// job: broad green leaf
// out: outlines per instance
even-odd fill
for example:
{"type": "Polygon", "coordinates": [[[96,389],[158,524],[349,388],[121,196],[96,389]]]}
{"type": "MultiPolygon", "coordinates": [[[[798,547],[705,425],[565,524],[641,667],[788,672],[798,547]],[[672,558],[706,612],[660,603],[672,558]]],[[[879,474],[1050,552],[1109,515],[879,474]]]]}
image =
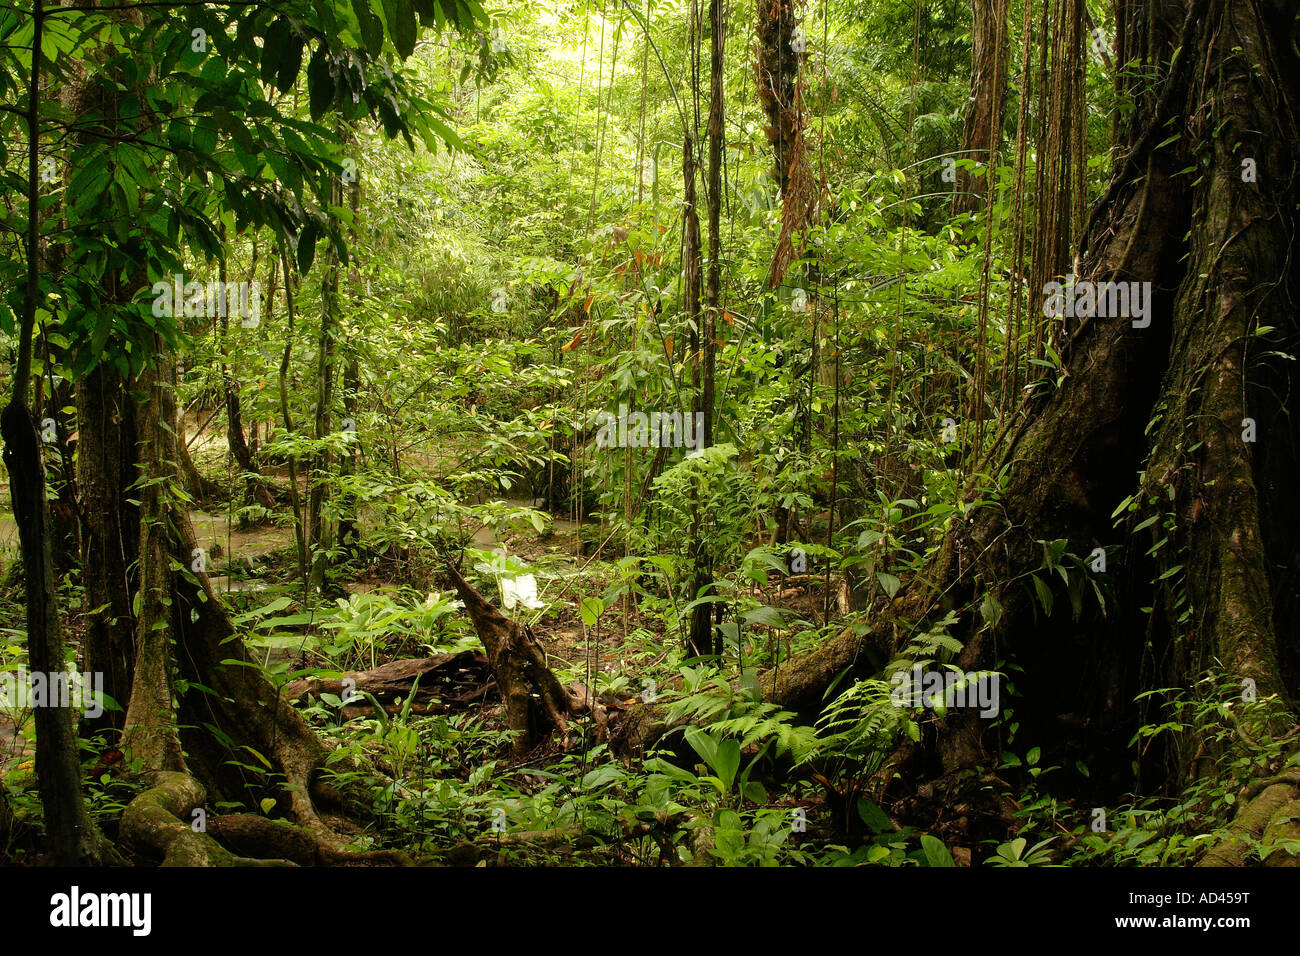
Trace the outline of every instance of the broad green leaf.
{"type": "Polygon", "coordinates": [[[279,17],[272,22],[263,39],[261,54],[260,79],[268,85],[274,81],[280,70],[280,64],[286,47],[289,43],[292,31],[288,18],[279,17]]]}
{"type": "Polygon", "coordinates": [[[310,117],[317,121],[329,108],[336,98],[336,88],[335,81],[329,70],[329,61],[324,46],[318,46],[310,59],[307,73],[310,117]]]}
{"type": "Polygon", "coordinates": [[[956,865],[950,852],[940,840],[928,834],[921,834],[920,840],[927,864],[931,867],[952,867],[956,865]]]}
{"type": "Polygon", "coordinates": [[[383,47],[383,25],[371,8],[368,0],[351,0],[353,9],[357,17],[362,33],[362,39],[367,52],[375,58],[379,55],[383,47]]]}
{"type": "Polygon", "coordinates": [[[605,609],[603,602],[597,597],[587,597],[582,600],[580,608],[580,614],[583,621],[587,627],[593,627],[605,609]]]}
{"type": "Polygon", "coordinates": [[[418,32],[415,11],[411,0],[384,0],[384,7],[394,45],[400,57],[407,58],[414,52],[418,32]]]}

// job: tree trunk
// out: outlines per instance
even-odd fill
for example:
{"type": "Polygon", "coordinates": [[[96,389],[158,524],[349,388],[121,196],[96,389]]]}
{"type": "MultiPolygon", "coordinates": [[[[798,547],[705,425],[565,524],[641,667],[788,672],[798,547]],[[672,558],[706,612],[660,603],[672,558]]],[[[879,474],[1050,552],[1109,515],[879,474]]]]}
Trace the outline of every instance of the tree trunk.
{"type": "Polygon", "coordinates": [[[569,716],[587,706],[587,691],[574,698],[559,682],[547,664],[545,651],[527,629],[503,615],[466,581],[455,567],[448,562],[447,568],[481,639],[506,708],[507,725],[515,732],[514,749],[518,756],[526,755],[556,732],[567,736],[569,716]]]}
{"type": "MultiPolygon", "coordinates": [[[[135,481],[136,441],[135,404],[128,398],[121,377],[111,364],[101,363],[77,380],[75,392],[79,429],[77,476],[81,499],[81,562],[87,612],[83,640],[86,670],[103,674],[105,693],[125,709],[130,698],[135,654],[135,613],[132,600],[138,582],[139,510],[128,490],[135,481]]],[[[126,710],[105,710],[90,728],[122,730],[126,710]]]]}
{"type": "MultiPolygon", "coordinates": [[[[33,402],[33,409],[44,407],[44,413],[34,412],[34,417],[40,416],[41,437],[47,459],[53,466],[54,479],[47,470],[48,491],[52,493],[49,504],[50,510],[53,560],[57,572],[71,571],[77,565],[79,549],[77,484],[75,473],[75,435],[70,435],[65,425],[65,417],[60,410],[73,403],[73,382],[51,375],[51,369],[58,366],[65,353],[64,349],[55,346],[43,335],[40,344],[45,374],[37,378],[37,396],[33,402]]],[[[43,257],[48,272],[58,267],[53,261],[61,258],[51,249],[43,257]]]]}
{"type": "MultiPolygon", "coordinates": [[[[342,400],[345,419],[342,424],[350,442],[340,462],[340,474],[346,477],[354,475],[359,464],[361,439],[358,429],[360,381],[360,360],[357,350],[350,342],[352,335],[344,336],[346,358],[342,383],[342,400]]],[[[348,275],[348,287],[355,314],[359,314],[364,306],[364,291],[361,286],[357,254],[359,244],[360,206],[361,184],[353,181],[348,189],[352,219],[350,227],[349,254],[351,265],[348,275]]],[[[346,548],[356,544],[359,536],[356,525],[357,502],[354,495],[348,494],[341,503],[337,539],[346,548]]],[[[354,129],[347,127],[348,142],[355,148],[357,141],[354,129]]]]}
{"type": "Polygon", "coordinates": [[[797,140],[802,136],[802,115],[796,100],[799,55],[792,44],[796,27],[796,0],[758,0],[756,15],[757,40],[755,68],[758,97],[767,119],[766,135],[773,148],[773,176],[782,195],[788,191],[793,153],[797,140]]]}
{"type": "MultiPolygon", "coordinates": [[[[998,509],[981,509],[951,527],[938,557],[862,640],[848,633],[764,676],[766,691],[783,705],[815,708],[828,681],[845,668],[883,661],[949,609],[958,615],[952,633],[965,644],[956,664],[968,671],[990,668],[1009,655],[1023,668],[1015,704],[1023,738],[1043,737],[1054,719],[1072,717],[1092,740],[1075,743],[1100,755],[1092,774],[1127,783],[1127,743],[1137,722],[1134,695],[1151,687],[1188,687],[1217,659],[1230,681],[1254,680],[1260,697],[1276,693],[1287,708],[1295,685],[1300,518],[1291,499],[1300,428],[1285,406],[1297,383],[1293,363],[1278,357],[1300,349],[1300,332],[1290,303],[1300,292],[1300,275],[1289,253],[1300,197],[1291,166],[1300,144],[1294,118],[1300,94],[1293,42],[1295,3],[1246,6],[1226,0],[1164,0],[1157,11],[1123,0],[1119,62],[1142,61],[1123,81],[1134,107],[1111,184],[1090,218],[1079,260],[1083,279],[1152,283],[1148,325],[1125,318],[1082,317],[1069,330],[1062,386],[1027,401],[988,473],[1010,468],[998,509]],[[1054,609],[1039,620],[1027,575],[1043,570],[1043,542],[1060,539],[1078,556],[1105,549],[1110,592],[1104,617],[1093,606],[1076,615],[1058,584],[1054,609]],[[996,627],[976,611],[987,595],[1002,607],[996,627]],[[1117,532],[1110,516],[1124,512],[1131,495],[1134,509],[1117,532]],[[1250,441],[1244,419],[1254,419],[1259,438],[1250,441]],[[1141,533],[1135,525],[1153,515],[1161,519],[1141,533]]],[[[968,710],[955,710],[947,720],[934,753],[945,772],[974,766],[988,759],[989,726],[968,710]]],[[[1173,753],[1172,785],[1188,780],[1197,768],[1173,753]]],[[[1276,816],[1266,814],[1252,832],[1260,833],[1276,816]]]]}
{"type": "MultiPolygon", "coordinates": [[[[0,415],[0,436],[4,441],[3,460],[9,476],[10,501],[18,531],[25,586],[28,665],[32,674],[52,675],[65,672],[66,665],[53,568],[49,512],[44,468],[37,428],[29,404],[35,322],[39,294],[40,229],[38,165],[42,38],[45,16],[40,0],[33,6],[33,52],[25,117],[28,134],[26,198],[28,218],[24,252],[27,263],[11,395],[0,415]]],[[[70,707],[57,700],[35,708],[33,718],[36,734],[35,762],[49,850],[54,862],[65,867],[117,861],[117,857],[87,813],[81,791],[79,751],[70,707]]]]}
{"type": "MultiPolygon", "coordinates": [[[[334,389],[336,330],[338,318],[338,257],[330,242],[326,249],[326,259],[321,288],[321,318],[316,379],[315,437],[319,443],[327,438],[331,429],[334,389]]],[[[322,447],[315,457],[309,501],[308,531],[314,550],[311,575],[311,586],[318,588],[322,587],[330,550],[333,545],[332,521],[325,511],[329,494],[330,470],[334,456],[322,447]]],[[[335,204],[341,203],[340,182],[336,177],[332,183],[332,199],[335,204]]]]}
{"type": "MultiPolygon", "coordinates": [[[[283,246],[278,250],[283,273],[286,311],[285,343],[278,372],[278,386],[281,420],[287,436],[292,436],[294,431],[288,397],[288,381],[296,317],[293,283],[293,274],[289,258],[283,246]]],[[[307,532],[304,513],[301,505],[296,454],[291,451],[287,457],[290,499],[294,519],[295,539],[299,570],[303,582],[305,602],[309,586],[309,565],[307,532]]]]}
{"type": "MultiPolygon", "coordinates": [[[[702,412],[701,375],[701,350],[703,346],[700,303],[701,243],[697,207],[696,163],[694,158],[692,138],[688,133],[683,146],[685,263],[684,296],[684,309],[690,337],[693,412],[702,412]]],[[[692,561],[692,600],[701,596],[698,590],[710,584],[707,579],[702,580],[699,570],[704,564],[703,516],[699,500],[692,502],[691,538],[690,553],[692,561]]],[[[713,652],[710,619],[707,615],[703,618],[703,627],[698,609],[692,616],[688,637],[688,646],[691,654],[699,656],[708,655],[713,652]]],[[[699,607],[707,609],[707,604],[699,607]]]]}
{"type": "MultiPolygon", "coordinates": [[[[0,428],[4,441],[4,462],[10,477],[10,498],[18,528],[25,584],[28,666],[33,674],[51,675],[67,671],[56,596],[43,465],[37,429],[24,402],[12,399],[0,415],[0,428]]],[[[111,849],[87,814],[82,798],[79,753],[71,708],[56,703],[34,708],[36,743],[36,768],[50,853],[56,865],[71,866],[99,864],[111,858],[111,849]]],[[[22,378],[14,393],[26,390],[26,376],[22,378]]]]}
{"type": "MultiPolygon", "coordinates": [[[[972,0],[973,15],[971,96],[965,116],[962,157],[985,163],[994,163],[1001,143],[1001,120],[1006,99],[1009,52],[1008,31],[1008,0],[972,0]]],[[[965,168],[958,167],[953,202],[954,213],[970,212],[981,206],[985,198],[977,193],[984,189],[965,168]]]]}
{"type": "MultiPolygon", "coordinates": [[[[172,596],[168,521],[173,510],[173,496],[179,480],[175,451],[183,441],[169,424],[176,421],[174,364],[163,354],[158,354],[156,363],[140,372],[133,391],[143,396],[135,414],[140,436],[138,451],[142,480],[134,494],[139,498],[139,586],[135,665],[122,745],[129,760],[139,759],[146,771],[184,772],[185,768],[172,700],[174,615],[172,596]]],[[[197,548],[181,557],[182,566],[198,574],[207,571],[203,552],[197,548]]]]}
{"type": "MultiPolygon", "coordinates": [[[[709,255],[706,279],[702,339],[702,372],[699,397],[699,406],[703,422],[703,435],[696,438],[701,449],[714,445],[716,340],[717,318],[720,309],[721,281],[720,223],[722,136],[724,117],[723,75],[726,21],[721,0],[710,0],[710,105],[708,123],[707,207],[709,230],[709,255]]],[[[689,639],[693,653],[721,656],[723,650],[721,632],[714,627],[714,620],[720,617],[721,605],[702,603],[693,608],[689,639]]],[[[705,542],[704,517],[697,512],[695,516],[693,592],[697,597],[712,589],[714,573],[712,555],[705,542]]]]}

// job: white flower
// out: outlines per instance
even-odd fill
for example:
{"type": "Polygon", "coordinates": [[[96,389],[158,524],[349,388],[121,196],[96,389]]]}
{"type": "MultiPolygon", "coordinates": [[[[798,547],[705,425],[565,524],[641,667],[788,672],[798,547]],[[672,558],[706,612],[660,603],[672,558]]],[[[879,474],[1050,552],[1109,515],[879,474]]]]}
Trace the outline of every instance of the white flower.
{"type": "Polygon", "coordinates": [[[544,607],[544,603],[538,600],[536,580],[534,574],[527,574],[514,578],[502,578],[501,582],[503,601],[507,610],[513,609],[517,604],[527,609],[534,610],[544,607]]]}

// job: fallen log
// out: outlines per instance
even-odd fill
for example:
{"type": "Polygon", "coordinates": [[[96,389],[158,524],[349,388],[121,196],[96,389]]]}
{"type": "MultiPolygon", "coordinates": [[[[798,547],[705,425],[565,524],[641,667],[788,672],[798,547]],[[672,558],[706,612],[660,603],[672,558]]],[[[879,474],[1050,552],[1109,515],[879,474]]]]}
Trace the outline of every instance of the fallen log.
{"type": "Polygon", "coordinates": [[[282,697],[290,701],[302,701],[328,693],[348,700],[343,709],[343,716],[348,719],[374,712],[373,704],[360,695],[368,694],[393,711],[414,692],[417,697],[411,711],[423,714],[447,712],[492,699],[497,691],[488,658],[480,651],[465,651],[459,653],[393,661],[368,671],[349,671],[337,678],[308,677],[289,682],[281,690],[282,697]]]}

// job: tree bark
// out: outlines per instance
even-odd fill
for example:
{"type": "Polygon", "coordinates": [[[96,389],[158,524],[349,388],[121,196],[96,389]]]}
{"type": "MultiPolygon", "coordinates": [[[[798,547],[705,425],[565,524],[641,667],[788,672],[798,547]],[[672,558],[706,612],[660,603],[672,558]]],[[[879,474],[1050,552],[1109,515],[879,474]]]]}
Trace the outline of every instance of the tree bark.
{"type": "MultiPolygon", "coordinates": [[[[336,330],[338,319],[338,258],[332,242],[327,245],[325,266],[321,287],[321,317],[316,374],[315,437],[319,443],[329,436],[331,427],[334,393],[336,330]]],[[[314,551],[311,574],[311,586],[319,588],[323,585],[325,569],[329,561],[329,552],[333,545],[332,521],[325,512],[330,490],[332,454],[323,448],[317,454],[314,462],[309,500],[308,530],[314,551]]],[[[332,182],[331,198],[336,205],[341,202],[340,183],[336,177],[332,182]]]]}
{"type": "MultiPolygon", "coordinates": [[[[1128,318],[1079,318],[1069,329],[1062,386],[1026,401],[987,472],[1007,468],[1008,480],[997,504],[952,524],[936,560],[881,616],[866,639],[846,634],[764,676],[766,692],[782,705],[817,708],[828,682],[846,668],[877,669],[918,632],[953,610],[964,649],[955,663],[966,671],[988,669],[1010,654],[1021,665],[1015,713],[1028,737],[1065,715],[1088,727],[1104,773],[1125,774],[1126,746],[1139,715],[1131,701],[1144,688],[1192,685],[1216,659],[1231,680],[1254,680],[1260,697],[1276,693],[1283,706],[1278,725],[1293,721],[1300,525],[1291,496],[1300,430],[1285,406],[1297,383],[1293,364],[1278,357],[1300,349],[1300,332],[1290,303],[1300,291],[1300,274],[1289,252],[1300,202],[1290,164],[1300,145],[1295,119],[1300,94],[1293,42],[1295,3],[1249,6],[1221,0],[1165,0],[1152,9],[1126,0],[1120,5],[1121,63],[1139,57],[1141,68],[1126,73],[1122,87],[1134,104],[1111,183],[1090,217],[1079,258],[1081,278],[1152,283],[1150,325],[1136,329],[1128,318]],[[1076,619],[1059,584],[1053,613],[1040,615],[1026,577],[1043,567],[1043,542],[1065,538],[1079,556],[1103,547],[1108,558],[1110,595],[1105,615],[1088,607],[1076,619]],[[996,628],[976,611],[987,594],[1003,608],[996,628]],[[1111,519],[1131,497],[1138,508],[1116,529],[1111,519]],[[1247,417],[1258,423],[1259,441],[1242,440],[1247,417]],[[1246,158],[1256,160],[1256,180],[1242,176],[1246,158]],[[1135,525],[1154,513],[1160,520],[1142,534],[1135,525]]],[[[990,759],[988,725],[969,711],[955,710],[933,748],[942,772],[975,766],[990,759]]],[[[1173,787],[1191,778],[1197,768],[1180,754],[1167,754],[1173,787]]]]}
{"type": "Polygon", "coordinates": [[[757,42],[755,68],[758,97],[767,119],[766,135],[773,150],[773,176],[783,196],[790,185],[791,162],[797,141],[802,135],[803,118],[795,97],[800,54],[791,46],[797,22],[796,0],[758,0],[756,15],[757,42]]]}
{"type": "MultiPolygon", "coordinates": [[[[986,163],[995,163],[1002,137],[1001,120],[1006,100],[1009,53],[1008,30],[1008,0],[972,0],[973,21],[971,94],[964,122],[963,157],[986,163]]],[[[982,188],[966,169],[958,166],[952,207],[956,213],[970,212],[980,207],[986,197],[979,194],[982,188]]]]}
{"type": "MultiPolygon", "coordinates": [[[[175,456],[177,434],[170,425],[176,421],[174,366],[165,354],[157,354],[156,363],[141,371],[134,390],[143,396],[135,416],[140,428],[139,459],[142,480],[134,493],[141,502],[138,529],[139,580],[136,652],[130,701],[127,710],[122,746],[129,759],[139,759],[146,771],[185,772],[185,768],[172,700],[174,616],[172,595],[168,523],[179,478],[175,456]]],[[[203,552],[197,548],[181,557],[182,567],[198,572],[206,571],[203,552]]]]}
{"type": "Polygon", "coordinates": [[[103,674],[105,693],[123,709],[107,710],[88,726],[91,730],[121,730],[131,692],[135,652],[135,613],[132,600],[138,583],[139,509],[127,491],[135,481],[136,440],[135,405],[127,396],[121,377],[111,364],[101,363],[77,380],[75,391],[79,428],[77,476],[81,502],[80,556],[87,611],[83,639],[86,670],[103,674]]]}
{"type": "MultiPolygon", "coordinates": [[[[703,422],[703,435],[696,438],[701,449],[714,445],[716,340],[721,291],[720,225],[722,136],[725,106],[723,84],[726,21],[722,0],[710,0],[710,105],[708,121],[707,209],[709,233],[709,256],[706,276],[702,339],[702,372],[699,396],[699,407],[703,422]]],[[[693,609],[689,639],[693,653],[721,656],[723,650],[721,633],[713,626],[722,606],[704,602],[693,609]]],[[[692,591],[697,597],[712,589],[714,572],[712,556],[705,541],[705,518],[697,511],[694,517],[695,524],[693,545],[695,560],[692,591]]]]}
{"type": "Polygon", "coordinates": [[[447,569],[482,641],[506,709],[507,725],[515,732],[514,749],[518,756],[526,755],[556,732],[567,737],[569,716],[587,705],[586,693],[576,699],[561,685],[547,664],[545,651],[526,629],[500,613],[463,577],[455,566],[448,562],[447,569]]]}
{"type": "MultiPolygon", "coordinates": [[[[693,405],[692,412],[702,412],[701,371],[701,352],[703,345],[700,299],[701,243],[697,206],[696,162],[694,156],[692,137],[688,133],[683,144],[685,266],[684,293],[684,309],[690,337],[693,405]]],[[[709,582],[700,578],[699,570],[704,561],[703,520],[700,503],[697,499],[692,504],[690,556],[692,560],[692,600],[700,596],[699,589],[707,586],[709,582]]],[[[705,617],[705,627],[700,627],[698,614],[693,614],[687,640],[690,653],[698,656],[709,655],[713,651],[709,618],[705,617]]]]}

